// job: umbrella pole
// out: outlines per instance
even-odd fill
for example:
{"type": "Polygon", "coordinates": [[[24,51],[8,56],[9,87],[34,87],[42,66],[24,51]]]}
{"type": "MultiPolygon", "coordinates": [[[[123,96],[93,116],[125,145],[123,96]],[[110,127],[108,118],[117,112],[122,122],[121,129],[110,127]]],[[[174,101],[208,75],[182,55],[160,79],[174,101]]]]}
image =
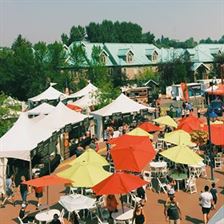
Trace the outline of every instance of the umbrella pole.
{"type": "Polygon", "coordinates": [[[49,194],[48,196],[49,192],[49,186],[47,186],[47,201],[48,211],[49,209],[49,194]]]}
{"type": "Polygon", "coordinates": [[[124,214],[124,207],[122,198],[122,194],[120,194],[120,199],[122,207],[122,211],[124,214]]]}

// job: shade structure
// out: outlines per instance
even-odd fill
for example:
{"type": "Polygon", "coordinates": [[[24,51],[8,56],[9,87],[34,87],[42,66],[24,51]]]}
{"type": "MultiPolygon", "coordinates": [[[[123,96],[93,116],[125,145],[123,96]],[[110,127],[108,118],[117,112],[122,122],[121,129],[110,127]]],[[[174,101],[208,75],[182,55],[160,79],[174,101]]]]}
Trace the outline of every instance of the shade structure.
{"type": "Polygon", "coordinates": [[[153,120],[155,122],[160,124],[169,126],[177,128],[177,124],[174,120],[174,118],[173,120],[170,116],[166,115],[167,116],[163,116],[153,120]]]}
{"type": "Polygon", "coordinates": [[[203,160],[203,158],[199,156],[199,155],[189,148],[187,146],[183,145],[179,145],[174,147],[173,147],[166,150],[160,153],[163,156],[176,163],[191,165],[196,165],[203,160]]]}
{"type": "Polygon", "coordinates": [[[216,89],[212,91],[208,91],[208,94],[213,95],[217,95],[224,96],[224,84],[220,84],[218,87],[217,89],[216,87],[216,89]]]}
{"type": "Polygon", "coordinates": [[[66,105],[66,106],[72,110],[73,110],[77,112],[81,112],[82,110],[82,108],[74,104],[70,103],[66,105]]]}
{"type": "Polygon", "coordinates": [[[37,102],[43,100],[58,100],[62,98],[65,98],[66,96],[65,94],[61,92],[54,88],[54,87],[51,86],[43,92],[36,96],[28,99],[28,101],[30,101],[37,102]]]}
{"type": "Polygon", "coordinates": [[[139,127],[138,127],[134,129],[133,130],[127,133],[127,135],[136,136],[146,136],[150,138],[151,139],[154,137],[152,136],[154,135],[150,134],[141,128],[139,127]]]}
{"type": "Polygon", "coordinates": [[[215,124],[210,126],[211,130],[210,128],[211,132],[211,142],[215,145],[220,145],[224,146],[224,124],[215,124]]]}
{"type": "Polygon", "coordinates": [[[126,145],[117,145],[111,149],[111,153],[112,157],[115,167],[116,170],[125,170],[137,172],[141,172],[146,165],[154,158],[156,153],[153,147],[151,142],[149,140],[145,140],[141,142],[136,144],[131,144],[127,143],[126,145]]]}
{"type": "Polygon", "coordinates": [[[183,130],[175,130],[175,131],[168,133],[165,134],[165,136],[164,141],[167,142],[177,145],[186,145],[191,146],[195,144],[191,141],[191,135],[183,130]]]}
{"type": "Polygon", "coordinates": [[[137,176],[130,174],[119,172],[117,172],[112,175],[104,180],[93,187],[92,188],[96,195],[100,195],[117,194],[125,194],[131,192],[131,191],[136,189],[139,187],[149,183],[137,176]]]}
{"type": "Polygon", "coordinates": [[[85,150],[85,152],[79,156],[80,157],[74,159],[68,163],[68,165],[79,164],[77,163],[82,163],[82,161],[86,161],[90,164],[94,164],[100,166],[105,166],[109,165],[109,164],[105,158],[100,155],[94,150],[89,148],[90,149],[85,150]]]}
{"type": "Polygon", "coordinates": [[[76,187],[91,187],[95,185],[100,182],[112,174],[104,170],[101,166],[87,162],[88,161],[84,160],[79,163],[76,163],[72,165],[72,166],[65,170],[57,173],[56,175],[57,175],[60,177],[66,178],[70,180],[71,180],[73,186],[76,187]]]}
{"type": "Polygon", "coordinates": [[[66,184],[71,183],[71,181],[67,179],[59,177],[55,175],[46,175],[48,176],[44,176],[39,178],[33,179],[23,182],[25,184],[35,187],[43,187],[55,185],[66,184]]]}
{"type": "Polygon", "coordinates": [[[223,216],[224,212],[224,204],[211,218],[208,223],[209,224],[223,224],[224,222],[224,214],[223,216]]]}
{"type": "Polygon", "coordinates": [[[36,107],[28,111],[28,115],[37,115],[42,114],[47,115],[52,112],[55,108],[55,107],[49,104],[44,102],[45,103],[43,103],[36,107]]]}
{"type": "Polygon", "coordinates": [[[47,187],[47,203],[48,205],[48,200],[49,196],[48,187],[50,186],[67,184],[71,183],[71,181],[67,179],[59,177],[55,175],[46,175],[48,176],[44,176],[39,178],[33,179],[23,182],[25,184],[35,187],[47,187]]]}
{"type": "Polygon", "coordinates": [[[148,132],[154,132],[159,131],[162,129],[160,127],[153,124],[149,122],[145,122],[143,123],[139,126],[139,127],[144,130],[148,132]]]}
{"type": "Polygon", "coordinates": [[[138,136],[126,135],[128,134],[115,138],[114,138],[108,141],[109,144],[113,144],[121,146],[122,145],[127,145],[127,143],[130,144],[134,144],[139,143],[145,140],[148,140],[149,142],[149,138],[146,136],[138,136]]]}
{"type": "Polygon", "coordinates": [[[204,124],[204,122],[200,119],[194,116],[190,116],[185,118],[184,118],[180,120],[178,125],[178,129],[181,129],[189,133],[191,133],[193,131],[199,130],[203,130],[204,124]]]}

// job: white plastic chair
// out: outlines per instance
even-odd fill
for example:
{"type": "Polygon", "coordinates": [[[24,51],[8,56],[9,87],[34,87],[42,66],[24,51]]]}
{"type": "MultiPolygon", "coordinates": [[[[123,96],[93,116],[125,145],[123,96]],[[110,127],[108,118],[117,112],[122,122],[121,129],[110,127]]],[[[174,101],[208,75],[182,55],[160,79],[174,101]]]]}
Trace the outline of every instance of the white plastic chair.
{"type": "Polygon", "coordinates": [[[188,191],[192,194],[193,193],[197,193],[196,178],[191,178],[191,177],[187,180],[186,185],[186,191],[188,191]]]}
{"type": "Polygon", "coordinates": [[[143,174],[143,179],[149,183],[146,185],[146,188],[150,188],[151,189],[152,188],[151,181],[151,172],[149,171],[143,171],[142,176],[143,174]]]}
{"type": "Polygon", "coordinates": [[[64,224],[64,219],[65,211],[66,210],[62,209],[60,215],[59,214],[59,219],[62,224],[64,224]]]}
{"type": "Polygon", "coordinates": [[[214,159],[215,165],[215,169],[221,169],[222,167],[222,158],[220,157],[215,157],[214,159]]]}

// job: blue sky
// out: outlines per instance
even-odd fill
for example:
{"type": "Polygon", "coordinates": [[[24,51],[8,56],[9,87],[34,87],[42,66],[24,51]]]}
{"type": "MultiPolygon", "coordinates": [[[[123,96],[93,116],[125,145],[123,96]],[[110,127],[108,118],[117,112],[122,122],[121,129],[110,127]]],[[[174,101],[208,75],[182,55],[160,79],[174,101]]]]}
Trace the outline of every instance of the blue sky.
{"type": "Polygon", "coordinates": [[[0,46],[10,46],[17,36],[21,34],[33,43],[41,40],[47,42],[52,42],[56,40],[60,40],[60,37],[63,32],[68,33],[72,25],[88,25],[90,21],[101,22],[105,19],[116,21],[129,21],[137,23],[142,26],[144,31],[149,31],[153,33],[158,37],[162,35],[175,39],[184,40],[190,37],[193,37],[198,40],[209,36],[214,39],[219,39],[224,33],[224,0],[0,0],[0,46]]]}

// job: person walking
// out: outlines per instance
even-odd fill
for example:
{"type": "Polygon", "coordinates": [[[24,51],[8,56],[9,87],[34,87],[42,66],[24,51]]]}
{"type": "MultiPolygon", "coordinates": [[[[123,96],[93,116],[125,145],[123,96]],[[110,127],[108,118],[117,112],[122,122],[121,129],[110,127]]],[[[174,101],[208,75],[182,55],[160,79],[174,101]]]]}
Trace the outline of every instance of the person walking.
{"type": "Polygon", "coordinates": [[[28,186],[29,185],[22,183],[26,181],[26,180],[25,176],[21,176],[21,182],[20,182],[18,187],[21,195],[22,201],[23,204],[27,204],[28,187],[28,186]]]}
{"type": "Polygon", "coordinates": [[[143,210],[143,209],[140,203],[138,203],[135,208],[133,215],[132,223],[139,224],[145,224],[145,216],[143,210]]]}
{"type": "Polygon", "coordinates": [[[12,204],[15,206],[14,195],[14,190],[13,190],[15,186],[14,180],[14,176],[12,174],[10,177],[9,175],[6,179],[5,185],[6,189],[6,196],[1,205],[1,207],[5,207],[5,205],[4,205],[7,200],[12,204]]]}
{"type": "Polygon", "coordinates": [[[208,217],[210,211],[213,206],[213,197],[211,193],[209,191],[209,187],[206,185],[204,188],[204,193],[203,191],[200,195],[199,201],[200,199],[200,204],[202,208],[203,218],[204,224],[207,224],[209,219],[209,215],[208,217]]]}
{"type": "Polygon", "coordinates": [[[214,202],[213,206],[214,210],[216,208],[217,200],[218,200],[217,193],[216,184],[214,183],[213,182],[211,186],[213,187],[210,189],[210,193],[212,194],[213,198],[213,202],[214,202]]]}
{"type": "Polygon", "coordinates": [[[171,196],[167,201],[165,207],[164,212],[166,219],[169,223],[170,224],[180,224],[180,220],[182,219],[181,216],[181,211],[179,205],[179,204],[175,199],[175,197],[171,196]]]}

